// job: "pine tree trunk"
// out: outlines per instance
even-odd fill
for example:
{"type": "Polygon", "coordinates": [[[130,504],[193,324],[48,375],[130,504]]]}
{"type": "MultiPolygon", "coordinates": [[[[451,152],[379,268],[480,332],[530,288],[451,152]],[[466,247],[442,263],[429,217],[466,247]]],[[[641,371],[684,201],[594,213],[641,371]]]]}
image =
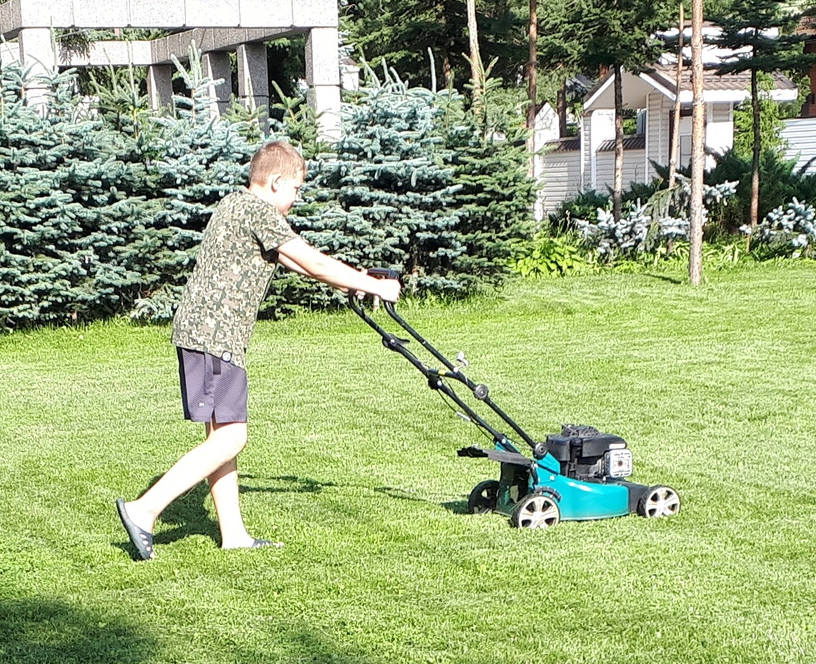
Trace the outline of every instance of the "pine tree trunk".
{"type": "Polygon", "coordinates": [[[565,78],[561,80],[557,95],[557,112],[559,123],[559,137],[564,138],[567,134],[567,111],[566,86],[567,82],[565,78]]]}
{"type": "Polygon", "coordinates": [[[751,69],[751,89],[753,124],[753,147],[752,170],[752,181],[750,211],[750,231],[746,243],[746,251],[750,251],[751,239],[758,225],[759,191],[759,176],[761,149],[760,107],[757,74],[757,70],[751,69]]]}
{"type": "Polygon", "coordinates": [[[670,189],[674,187],[679,151],[680,123],[681,118],[680,113],[681,108],[680,97],[680,93],[682,81],[683,59],[684,8],[682,2],[679,7],[679,29],[676,74],[675,77],[675,99],[673,113],[673,117],[672,134],[670,142],[671,147],[668,180],[668,188],[670,189]]]}
{"type": "Polygon", "coordinates": [[[615,115],[615,144],[614,167],[613,198],[613,217],[616,224],[620,222],[622,214],[623,172],[623,160],[624,156],[623,141],[623,112],[622,89],[622,66],[615,64],[614,69],[614,93],[615,115]]]}
{"type": "Polygon", "coordinates": [[[704,153],[705,111],[703,96],[704,85],[702,53],[703,47],[702,32],[703,0],[693,0],[692,9],[692,32],[691,43],[692,65],[693,115],[692,130],[691,183],[690,218],[689,234],[690,238],[689,277],[692,285],[702,284],[702,242],[704,153]]]}
{"type": "Polygon", "coordinates": [[[482,102],[482,80],[481,69],[482,65],[479,48],[478,37],[478,27],[476,17],[476,13],[475,0],[467,0],[467,17],[471,72],[472,94],[473,96],[472,103],[475,114],[478,116],[481,110],[482,102]]]}
{"type": "Polygon", "coordinates": [[[529,56],[526,71],[528,94],[528,102],[526,126],[529,132],[528,144],[529,160],[528,174],[534,177],[535,169],[535,125],[537,109],[537,0],[529,0],[529,56]]]}
{"type": "Polygon", "coordinates": [[[535,126],[535,120],[537,109],[537,26],[537,4],[538,0],[529,0],[529,56],[526,71],[528,95],[527,124],[527,129],[532,131],[535,126]]]}

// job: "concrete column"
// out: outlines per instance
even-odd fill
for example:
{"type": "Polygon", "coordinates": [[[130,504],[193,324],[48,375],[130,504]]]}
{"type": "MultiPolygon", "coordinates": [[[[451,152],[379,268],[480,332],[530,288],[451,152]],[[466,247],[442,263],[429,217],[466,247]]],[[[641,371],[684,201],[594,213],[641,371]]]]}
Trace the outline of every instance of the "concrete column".
{"type": "MultiPolygon", "coordinates": [[[[35,77],[52,75],[57,68],[57,60],[50,28],[27,28],[21,30],[19,34],[19,44],[20,58],[25,66],[29,68],[31,76],[35,77]]],[[[38,107],[43,114],[48,100],[48,85],[45,81],[32,80],[27,86],[25,93],[28,103],[33,107],[38,107]]]]}
{"type": "Polygon", "coordinates": [[[262,114],[262,123],[268,118],[269,95],[269,85],[266,48],[264,43],[246,43],[238,46],[237,53],[238,85],[239,98],[244,105],[251,110],[262,108],[266,109],[262,114]]]}
{"type": "Polygon", "coordinates": [[[19,43],[8,43],[4,41],[0,41],[0,64],[6,66],[12,63],[20,60],[19,43]]]}
{"type": "Polygon", "coordinates": [[[341,105],[340,86],[340,72],[338,52],[339,41],[337,28],[314,28],[309,31],[306,42],[305,60],[306,70],[306,81],[309,87],[307,99],[317,115],[321,136],[324,140],[333,141],[340,138],[341,132],[340,109],[341,105]]]}
{"type": "Polygon", "coordinates": [[[147,79],[148,93],[152,110],[157,111],[163,107],[173,107],[173,90],[172,85],[173,65],[153,65],[148,67],[148,75],[147,79]]]}
{"type": "Polygon", "coordinates": [[[222,115],[228,108],[230,103],[232,90],[232,75],[229,52],[213,51],[202,54],[202,62],[203,74],[212,81],[209,92],[212,102],[211,108],[214,115],[222,115]]]}

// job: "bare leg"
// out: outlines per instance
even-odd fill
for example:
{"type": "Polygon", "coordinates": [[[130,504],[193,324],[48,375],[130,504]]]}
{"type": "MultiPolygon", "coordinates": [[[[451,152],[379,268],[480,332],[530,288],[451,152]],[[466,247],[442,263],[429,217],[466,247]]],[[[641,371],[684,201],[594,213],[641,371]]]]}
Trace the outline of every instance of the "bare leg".
{"type": "MultiPolygon", "coordinates": [[[[140,498],[125,505],[128,515],[139,527],[149,532],[153,531],[155,522],[159,515],[171,502],[206,478],[213,476],[226,464],[232,461],[235,470],[234,459],[244,447],[247,439],[247,423],[230,423],[222,425],[206,426],[207,436],[205,441],[182,457],[144,494],[140,498]]],[[[237,511],[237,471],[235,471],[235,508],[237,511]]],[[[219,513],[227,506],[223,500],[218,501],[225,504],[220,509],[217,502],[215,507],[219,513]]]]}
{"type": "Polygon", "coordinates": [[[237,467],[237,460],[233,458],[218,469],[208,477],[210,488],[218,519],[222,542],[222,549],[251,547],[255,540],[247,532],[239,509],[239,493],[237,467]]]}

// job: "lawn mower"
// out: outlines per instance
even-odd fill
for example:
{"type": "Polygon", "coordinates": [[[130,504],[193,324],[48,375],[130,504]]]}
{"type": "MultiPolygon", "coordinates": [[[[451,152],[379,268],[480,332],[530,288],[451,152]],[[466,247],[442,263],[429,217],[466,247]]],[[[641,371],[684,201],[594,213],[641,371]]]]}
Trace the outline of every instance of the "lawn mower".
{"type": "MultiPolygon", "coordinates": [[[[487,385],[474,383],[463,371],[468,365],[463,353],[458,353],[455,364],[435,348],[399,315],[393,303],[384,302],[383,306],[390,317],[414,340],[442,365],[435,369],[421,361],[408,347],[410,339],[401,338],[388,331],[373,319],[365,300],[355,292],[349,292],[349,301],[351,309],[380,335],[386,348],[403,356],[424,375],[430,388],[453,402],[460,410],[459,415],[489,435],[494,446],[491,450],[472,445],[458,450],[458,456],[493,460],[500,464],[499,479],[488,479],[477,484],[468,497],[468,512],[475,514],[494,512],[507,516],[513,526],[521,528],[548,528],[564,520],[591,520],[628,515],[635,512],[644,517],[672,516],[680,511],[680,500],[677,492],[669,486],[635,484],[624,479],[632,474],[632,455],[623,437],[598,431],[595,427],[567,424],[559,433],[547,435],[543,441],[534,440],[492,400],[487,385]],[[492,410],[516,436],[530,447],[533,459],[522,453],[508,435],[493,427],[456,393],[452,385],[457,383],[464,385],[475,400],[492,410]]],[[[398,272],[382,268],[368,269],[369,275],[379,278],[398,278],[398,272]]]]}

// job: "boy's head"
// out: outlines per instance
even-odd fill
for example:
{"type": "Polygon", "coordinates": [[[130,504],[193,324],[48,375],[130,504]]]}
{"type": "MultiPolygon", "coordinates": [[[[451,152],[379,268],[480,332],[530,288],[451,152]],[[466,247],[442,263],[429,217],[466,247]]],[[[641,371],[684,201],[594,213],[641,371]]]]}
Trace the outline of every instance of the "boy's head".
{"type": "Polygon", "coordinates": [[[282,141],[275,141],[266,144],[257,151],[251,159],[249,177],[250,184],[261,186],[268,185],[270,178],[279,177],[286,179],[296,179],[305,177],[306,169],[305,161],[301,154],[289,143],[282,141]]]}
{"type": "Polygon", "coordinates": [[[250,162],[249,189],[274,206],[284,215],[288,214],[297,199],[306,174],[306,166],[305,161],[298,151],[290,144],[282,141],[275,141],[265,145],[257,151],[250,162]]]}

